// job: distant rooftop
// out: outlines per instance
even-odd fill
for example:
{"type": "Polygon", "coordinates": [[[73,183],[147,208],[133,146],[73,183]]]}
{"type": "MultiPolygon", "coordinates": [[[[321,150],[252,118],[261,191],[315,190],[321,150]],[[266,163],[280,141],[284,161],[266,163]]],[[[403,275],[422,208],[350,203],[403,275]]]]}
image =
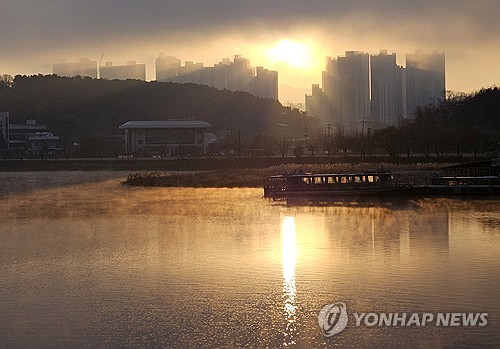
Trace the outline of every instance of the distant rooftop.
{"type": "Polygon", "coordinates": [[[119,129],[133,129],[156,128],[209,128],[213,126],[209,123],[204,121],[198,120],[163,120],[161,121],[129,121],[119,126],[119,129]]]}

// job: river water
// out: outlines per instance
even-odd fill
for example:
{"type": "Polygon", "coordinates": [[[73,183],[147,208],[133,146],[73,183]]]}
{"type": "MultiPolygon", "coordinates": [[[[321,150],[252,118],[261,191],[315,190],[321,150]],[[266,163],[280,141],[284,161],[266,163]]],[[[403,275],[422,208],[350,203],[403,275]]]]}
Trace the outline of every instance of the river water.
{"type": "Polygon", "coordinates": [[[500,339],[500,201],[488,200],[438,199],[374,203],[333,203],[327,206],[298,205],[289,206],[262,198],[262,190],[257,188],[227,189],[191,188],[130,188],[119,184],[126,174],[109,172],[26,172],[0,174],[0,347],[166,347],[189,348],[216,347],[417,347],[428,348],[497,346],[500,339]],[[488,313],[486,326],[440,326],[430,323],[425,326],[356,326],[354,313],[397,313],[488,313]],[[339,302],[346,304],[350,320],[345,330],[332,337],[324,337],[318,323],[318,313],[325,305],[339,302]]]}

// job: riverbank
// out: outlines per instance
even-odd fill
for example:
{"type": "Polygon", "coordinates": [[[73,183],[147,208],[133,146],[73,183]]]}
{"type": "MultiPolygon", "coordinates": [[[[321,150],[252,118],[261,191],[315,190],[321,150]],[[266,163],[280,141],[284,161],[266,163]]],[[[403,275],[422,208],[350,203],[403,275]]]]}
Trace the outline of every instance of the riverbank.
{"type": "Polygon", "coordinates": [[[380,164],[366,163],[351,164],[347,163],[309,164],[290,163],[265,168],[229,169],[221,169],[201,171],[171,172],[150,171],[144,172],[137,172],[129,175],[123,183],[124,185],[137,186],[164,187],[262,187],[263,183],[268,177],[272,175],[302,171],[316,173],[335,173],[358,172],[365,171],[371,169],[377,170],[381,169],[388,170],[396,174],[405,175],[426,174],[437,171],[442,167],[451,164],[424,163],[406,164],[398,164],[384,163],[380,164]]]}
{"type": "Polygon", "coordinates": [[[264,157],[240,158],[234,157],[226,158],[160,159],[156,160],[150,159],[123,160],[111,159],[50,159],[0,160],[0,171],[5,172],[28,171],[144,171],[205,171],[223,169],[262,169],[294,163],[304,165],[308,164],[327,165],[333,163],[341,163],[349,165],[370,164],[370,169],[386,163],[403,166],[406,165],[431,164],[439,163],[442,167],[446,164],[480,161],[480,158],[460,158],[452,157],[430,158],[416,157],[392,159],[385,157],[374,156],[365,158],[355,157],[317,157],[303,157],[299,158],[293,157],[274,157],[270,158],[264,157]]]}

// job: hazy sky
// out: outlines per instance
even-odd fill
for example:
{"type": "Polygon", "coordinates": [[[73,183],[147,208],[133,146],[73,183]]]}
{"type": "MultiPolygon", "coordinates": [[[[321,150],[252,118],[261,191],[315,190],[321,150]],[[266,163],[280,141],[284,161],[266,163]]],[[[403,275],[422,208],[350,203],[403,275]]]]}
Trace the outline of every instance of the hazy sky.
{"type": "Polygon", "coordinates": [[[104,51],[104,60],[119,64],[131,60],[147,64],[147,79],[154,79],[154,61],[160,51],[184,60],[200,61],[211,66],[222,58],[240,54],[250,58],[251,64],[279,70],[280,83],[299,88],[310,88],[310,83],[321,83],[321,72],[324,68],[324,56],[340,56],[345,50],[358,50],[376,54],[381,49],[397,52],[399,64],[404,65],[405,53],[411,53],[416,49],[444,51],[446,55],[447,89],[467,92],[500,83],[500,0],[435,0],[415,1],[393,0],[300,0],[184,0],[180,1],[166,0],[0,0],[0,73],[19,74],[52,73],[52,63],[63,57],[70,62],[85,56],[97,61],[104,51]],[[290,53],[284,52],[270,57],[269,50],[283,40],[287,40],[303,48],[303,61],[291,66],[290,53]]]}

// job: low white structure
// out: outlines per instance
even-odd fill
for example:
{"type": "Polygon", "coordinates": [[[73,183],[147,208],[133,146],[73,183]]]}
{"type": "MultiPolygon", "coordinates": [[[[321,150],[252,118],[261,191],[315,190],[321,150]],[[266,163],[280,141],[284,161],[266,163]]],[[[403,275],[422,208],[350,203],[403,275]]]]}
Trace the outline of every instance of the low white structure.
{"type": "Polygon", "coordinates": [[[55,135],[49,132],[37,132],[32,136],[28,137],[29,143],[30,144],[29,149],[34,155],[48,154],[53,152],[63,150],[59,146],[59,136],[55,136],[55,135]]]}
{"type": "Polygon", "coordinates": [[[162,121],[128,121],[118,128],[125,131],[125,145],[127,153],[138,153],[157,154],[165,156],[192,155],[206,153],[209,140],[206,130],[213,126],[207,122],[198,120],[166,120],[162,121]]]}
{"type": "Polygon", "coordinates": [[[32,145],[30,138],[36,136],[36,134],[42,134],[47,132],[47,125],[37,123],[36,120],[30,119],[23,124],[9,124],[9,149],[17,152],[22,153],[31,149],[32,145]]]}

